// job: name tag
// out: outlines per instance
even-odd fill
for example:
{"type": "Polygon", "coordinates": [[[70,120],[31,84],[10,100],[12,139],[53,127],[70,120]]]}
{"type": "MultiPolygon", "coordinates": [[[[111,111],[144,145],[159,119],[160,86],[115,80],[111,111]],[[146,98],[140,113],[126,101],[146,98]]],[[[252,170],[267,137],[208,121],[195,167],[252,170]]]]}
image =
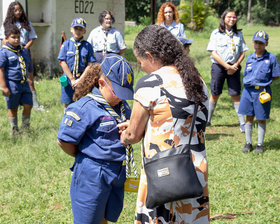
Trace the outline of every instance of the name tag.
{"type": "Polygon", "coordinates": [[[100,127],[111,125],[115,124],[114,123],[114,121],[106,121],[108,122],[104,122],[100,124],[100,127]]]}

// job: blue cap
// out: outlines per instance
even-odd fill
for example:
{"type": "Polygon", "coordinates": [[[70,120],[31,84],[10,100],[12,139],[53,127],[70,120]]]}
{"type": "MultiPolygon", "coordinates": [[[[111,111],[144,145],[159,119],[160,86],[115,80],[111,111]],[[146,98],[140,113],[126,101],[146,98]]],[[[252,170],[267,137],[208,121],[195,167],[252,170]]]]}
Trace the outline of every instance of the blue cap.
{"type": "Polygon", "coordinates": [[[254,32],[256,33],[253,35],[253,39],[251,40],[255,41],[259,41],[263,43],[267,43],[269,38],[269,36],[266,32],[261,30],[261,31],[254,32]]]}
{"type": "Polygon", "coordinates": [[[178,38],[180,42],[184,45],[191,45],[192,44],[194,40],[185,38],[186,37],[180,37],[178,38]]]}
{"type": "Polygon", "coordinates": [[[83,28],[86,29],[86,21],[82,18],[75,18],[72,22],[71,27],[77,27],[78,26],[83,28]]]}
{"type": "Polygon", "coordinates": [[[106,55],[101,64],[101,68],[106,77],[111,81],[113,89],[117,97],[124,100],[133,100],[133,86],[134,78],[133,71],[128,61],[123,57],[119,55],[111,53],[111,54],[106,55]]]}

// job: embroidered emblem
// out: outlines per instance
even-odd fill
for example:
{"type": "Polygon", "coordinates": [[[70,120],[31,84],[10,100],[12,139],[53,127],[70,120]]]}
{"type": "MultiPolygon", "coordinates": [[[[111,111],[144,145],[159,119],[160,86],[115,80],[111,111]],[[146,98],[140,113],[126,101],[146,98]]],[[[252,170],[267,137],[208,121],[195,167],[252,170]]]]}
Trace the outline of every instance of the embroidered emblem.
{"type": "Polygon", "coordinates": [[[130,85],[132,81],[132,78],[131,73],[127,73],[127,80],[130,85]]]}
{"type": "Polygon", "coordinates": [[[73,123],[73,121],[69,119],[67,122],[67,126],[71,127],[73,123]]]}
{"type": "Polygon", "coordinates": [[[71,111],[66,111],[66,115],[73,117],[74,119],[78,121],[82,119],[75,113],[71,111]]]}
{"type": "Polygon", "coordinates": [[[114,121],[107,121],[109,122],[104,122],[100,124],[100,127],[108,126],[109,125],[113,125],[114,123],[114,121]]]}

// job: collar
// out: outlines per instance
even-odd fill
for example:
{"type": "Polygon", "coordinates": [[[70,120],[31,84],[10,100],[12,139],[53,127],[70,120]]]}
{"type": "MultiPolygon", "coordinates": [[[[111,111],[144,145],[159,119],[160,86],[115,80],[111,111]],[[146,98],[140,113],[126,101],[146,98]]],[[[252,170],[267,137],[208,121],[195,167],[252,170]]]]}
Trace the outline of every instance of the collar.
{"type": "Polygon", "coordinates": [[[265,51],[261,57],[257,57],[256,54],[256,52],[253,53],[253,58],[257,60],[263,60],[261,59],[265,58],[269,56],[269,54],[266,49],[265,51]]]}
{"type": "Polygon", "coordinates": [[[100,25],[101,30],[104,32],[108,32],[112,29],[112,25],[110,28],[111,29],[105,30],[102,25],[100,25]]]}
{"type": "Polygon", "coordinates": [[[7,42],[6,44],[7,46],[8,47],[15,51],[18,51],[22,49],[22,46],[20,45],[16,47],[18,48],[15,48],[7,42]]]}
{"type": "Polygon", "coordinates": [[[80,40],[76,40],[73,36],[69,39],[75,43],[82,43],[84,41],[83,36],[80,40]]]}

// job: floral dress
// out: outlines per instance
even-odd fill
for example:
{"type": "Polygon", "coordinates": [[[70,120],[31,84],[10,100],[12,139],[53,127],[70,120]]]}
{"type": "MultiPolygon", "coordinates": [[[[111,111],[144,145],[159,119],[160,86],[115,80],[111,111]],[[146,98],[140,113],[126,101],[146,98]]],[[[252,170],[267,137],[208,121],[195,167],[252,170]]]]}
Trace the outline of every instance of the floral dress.
{"type": "MultiPolygon", "coordinates": [[[[152,157],[158,152],[183,144],[187,144],[189,140],[190,130],[194,105],[193,101],[187,99],[180,75],[174,66],[165,66],[154,72],[141,78],[138,82],[136,86],[134,99],[138,101],[141,105],[149,110],[150,117],[147,123],[142,145],[145,151],[145,156],[152,157]]],[[[165,224],[170,223],[187,224],[204,224],[209,223],[208,173],[204,136],[208,112],[208,100],[199,105],[198,111],[191,143],[191,149],[194,165],[200,182],[203,188],[203,195],[200,197],[170,202],[158,207],[151,209],[146,208],[145,204],[147,192],[147,181],[144,169],[142,168],[136,208],[135,220],[135,224],[165,224]]],[[[205,94],[208,96],[207,88],[204,86],[205,94]]]]}

